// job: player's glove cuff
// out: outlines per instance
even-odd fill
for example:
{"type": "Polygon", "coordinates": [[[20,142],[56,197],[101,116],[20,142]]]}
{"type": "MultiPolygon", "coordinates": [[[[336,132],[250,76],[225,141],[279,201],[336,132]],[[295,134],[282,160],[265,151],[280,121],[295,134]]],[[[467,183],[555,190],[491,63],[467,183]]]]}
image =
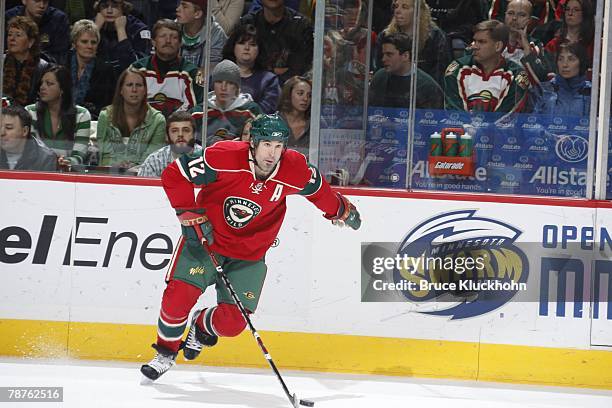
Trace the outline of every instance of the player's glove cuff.
{"type": "Polygon", "coordinates": [[[325,218],[330,219],[334,225],[341,227],[348,226],[355,230],[359,229],[361,224],[360,214],[356,208],[346,197],[339,193],[336,193],[340,203],[337,215],[325,215],[325,218]]]}
{"type": "Polygon", "coordinates": [[[197,209],[177,209],[176,212],[181,225],[183,235],[189,244],[201,246],[203,241],[207,241],[210,246],[214,241],[212,231],[213,231],[213,227],[205,213],[205,209],[199,208],[197,209]]]}

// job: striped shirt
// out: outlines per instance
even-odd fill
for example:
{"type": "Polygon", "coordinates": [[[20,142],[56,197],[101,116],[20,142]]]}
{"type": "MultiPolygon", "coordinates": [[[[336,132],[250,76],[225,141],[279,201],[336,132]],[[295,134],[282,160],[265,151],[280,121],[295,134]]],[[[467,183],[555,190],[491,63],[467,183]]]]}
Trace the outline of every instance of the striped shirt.
{"type": "MultiPolygon", "coordinates": [[[[140,167],[138,172],[138,176],[145,177],[160,177],[164,169],[172,162],[179,157],[173,153],[170,145],[167,145],[149,155],[140,167]]],[[[194,155],[202,155],[202,147],[196,144],[193,151],[189,154],[194,155]]]]}
{"type": "Polygon", "coordinates": [[[37,128],[38,119],[36,109],[36,104],[32,104],[25,107],[32,118],[32,127],[31,131],[32,135],[42,141],[58,155],[70,160],[71,164],[80,164],[84,163],[86,157],[90,134],[91,118],[89,111],[86,108],[76,105],[76,120],[74,140],[68,140],[61,126],[55,134],[53,135],[50,114],[48,110],[44,111],[42,127],[44,134],[39,134],[37,128]]]}

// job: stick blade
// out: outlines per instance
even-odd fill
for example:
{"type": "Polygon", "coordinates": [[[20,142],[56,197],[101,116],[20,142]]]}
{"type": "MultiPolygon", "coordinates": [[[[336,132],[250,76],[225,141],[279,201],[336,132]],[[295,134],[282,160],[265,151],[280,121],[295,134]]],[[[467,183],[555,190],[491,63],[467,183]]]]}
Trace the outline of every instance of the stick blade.
{"type": "Polygon", "coordinates": [[[290,399],[292,404],[295,408],[299,408],[300,405],[309,407],[313,407],[314,406],[314,402],[309,400],[301,399],[298,398],[294,392],[290,399]]]}

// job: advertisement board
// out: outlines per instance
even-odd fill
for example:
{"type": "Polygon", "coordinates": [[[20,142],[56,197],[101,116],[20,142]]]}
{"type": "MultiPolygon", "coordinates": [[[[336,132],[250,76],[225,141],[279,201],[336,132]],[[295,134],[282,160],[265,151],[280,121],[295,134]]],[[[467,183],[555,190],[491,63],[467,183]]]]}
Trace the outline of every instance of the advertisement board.
{"type": "Polygon", "coordinates": [[[406,184],[406,167],[409,159],[408,144],[409,127],[408,111],[404,109],[370,107],[368,119],[368,129],[364,143],[364,161],[368,163],[363,184],[381,187],[404,188],[408,185],[413,189],[428,190],[474,192],[572,197],[583,197],[585,193],[589,123],[588,118],[529,114],[518,114],[507,116],[491,113],[470,114],[463,112],[431,110],[416,110],[415,115],[414,137],[412,143],[411,183],[406,184]],[[434,178],[430,175],[427,164],[430,147],[430,135],[443,129],[461,127],[473,137],[476,169],[473,177],[449,175],[434,178]]]}
{"type": "MultiPolygon", "coordinates": [[[[304,197],[290,197],[285,222],[266,258],[268,272],[259,307],[253,318],[259,331],[291,334],[291,344],[302,344],[309,349],[317,346],[316,337],[337,347],[337,356],[323,364],[341,370],[358,355],[342,355],[356,339],[375,348],[385,344],[438,345],[446,350],[421,350],[440,356],[464,350],[451,375],[472,376],[478,355],[473,350],[498,347],[550,348],[559,352],[554,359],[569,357],[581,362],[594,349],[612,346],[612,314],[609,307],[612,252],[612,206],[599,202],[503,198],[473,195],[393,194],[368,190],[343,190],[362,213],[362,229],[355,231],[334,227],[304,197]],[[407,269],[387,266],[374,258],[394,259],[405,255],[413,261],[424,256],[451,253],[460,249],[468,255],[490,253],[482,273],[468,276],[525,285],[494,292],[483,286],[459,295],[441,287],[389,287],[404,279],[431,285],[441,282],[434,267],[407,269]]],[[[181,230],[160,186],[105,184],[6,179],[1,181],[7,198],[1,205],[0,254],[4,283],[0,289],[0,322],[43,321],[122,325],[119,333],[129,333],[126,325],[141,325],[154,334],[167,266],[181,230]]],[[[612,384],[611,380],[585,368],[585,384],[612,384]]],[[[316,354],[301,353],[297,366],[319,367],[320,361],[316,354]]],[[[373,359],[366,368],[401,373],[394,364],[382,369],[373,359]]],[[[199,299],[203,306],[215,302],[214,290],[199,299]]],[[[422,373],[448,373],[423,362],[422,373]]],[[[104,334],[82,327],[83,337],[92,338],[104,334]]],[[[593,361],[605,362],[609,353],[598,351],[593,361]]],[[[232,364],[242,364],[240,354],[233,353],[232,364]]],[[[563,372],[563,383],[571,382],[571,373],[563,372]]],[[[221,365],[230,354],[225,351],[218,358],[221,365]]],[[[21,334],[9,332],[13,337],[18,345],[21,334]]],[[[152,341],[139,333],[139,342],[152,341]]],[[[522,366],[516,373],[527,373],[522,366]]],[[[141,349],[129,355],[140,355],[141,349]]]]}

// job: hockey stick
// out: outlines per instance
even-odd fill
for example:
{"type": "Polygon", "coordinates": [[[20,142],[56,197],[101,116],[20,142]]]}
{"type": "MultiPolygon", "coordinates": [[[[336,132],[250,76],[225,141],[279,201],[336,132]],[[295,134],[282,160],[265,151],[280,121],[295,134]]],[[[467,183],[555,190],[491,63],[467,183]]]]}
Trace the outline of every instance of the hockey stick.
{"type": "Polygon", "coordinates": [[[301,405],[309,407],[313,407],[315,402],[308,400],[298,399],[295,393],[291,394],[278,369],[272,359],[260,336],[253,325],[242,303],[238,297],[232,285],[220,264],[218,262],[215,255],[210,249],[207,242],[203,240],[203,245],[205,249],[209,254],[212,261],[218,273],[221,277],[225,285],[229,291],[233,299],[240,310],[248,325],[261,350],[280,383],[287,397],[290,401],[293,407],[297,408],[301,405]]]}

